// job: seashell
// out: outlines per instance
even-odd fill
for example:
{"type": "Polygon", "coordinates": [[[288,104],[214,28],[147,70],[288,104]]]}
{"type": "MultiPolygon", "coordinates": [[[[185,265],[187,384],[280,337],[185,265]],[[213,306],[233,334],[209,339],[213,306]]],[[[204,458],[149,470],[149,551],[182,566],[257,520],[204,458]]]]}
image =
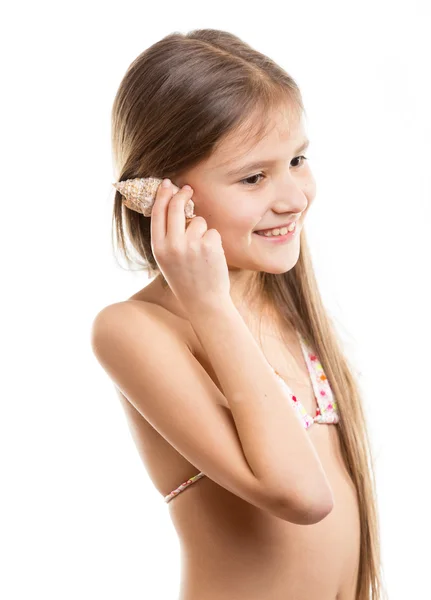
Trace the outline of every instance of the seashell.
{"type": "MultiPolygon", "coordinates": [[[[154,203],[157,191],[162,179],[154,177],[148,177],[144,178],[136,178],[114,183],[113,186],[120,192],[123,197],[123,204],[130,209],[142,214],[147,217],[151,216],[152,207],[154,203]]],[[[190,198],[185,207],[185,214],[186,218],[192,218],[196,216],[194,213],[194,203],[190,198]]]]}

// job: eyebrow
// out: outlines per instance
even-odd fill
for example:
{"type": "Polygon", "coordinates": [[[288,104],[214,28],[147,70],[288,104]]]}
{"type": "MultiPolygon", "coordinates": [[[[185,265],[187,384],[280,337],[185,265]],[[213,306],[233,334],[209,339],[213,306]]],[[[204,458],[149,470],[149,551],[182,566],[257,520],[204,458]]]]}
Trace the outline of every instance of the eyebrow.
{"type": "MultiPolygon", "coordinates": [[[[240,174],[244,172],[251,171],[260,167],[267,166],[271,166],[275,164],[278,160],[262,160],[260,161],[254,161],[235,169],[231,170],[227,172],[227,176],[235,176],[240,174]]],[[[305,151],[309,147],[310,141],[309,139],[305,139],[301,145],[295,150],[295,154],[305,151]]]]}

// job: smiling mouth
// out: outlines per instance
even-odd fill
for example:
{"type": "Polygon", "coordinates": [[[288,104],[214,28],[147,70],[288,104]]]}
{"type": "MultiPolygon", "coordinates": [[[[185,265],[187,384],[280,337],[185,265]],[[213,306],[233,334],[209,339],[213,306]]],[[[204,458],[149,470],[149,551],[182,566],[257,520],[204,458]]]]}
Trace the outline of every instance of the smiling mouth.
{"type": "Polygon", "coordinates": [[[272,228],[273,229],[256,230],[252,232],[264,237],[277,237],[285,235],[289,233],[295,232],[297,227],[297,222],[293,221],[288,225],[272,228]],[[277,234],[271,233],[275,230],[277,230],[280,232],[277,234]],[[285,232],[281,233],[282,229],[285,232]]]}
{"type": "Polygon", "coordinates": [[[297,231],[296,222],[292,231],[287,231],[286,233],[276,234],[277,235],[269,234],[265,235],[261,233],[257,232],[253,232],[253,234],[257,235],[264,241],[271,243],[282,243],[287,242],[295,238],[299,235],[297,231]]]}

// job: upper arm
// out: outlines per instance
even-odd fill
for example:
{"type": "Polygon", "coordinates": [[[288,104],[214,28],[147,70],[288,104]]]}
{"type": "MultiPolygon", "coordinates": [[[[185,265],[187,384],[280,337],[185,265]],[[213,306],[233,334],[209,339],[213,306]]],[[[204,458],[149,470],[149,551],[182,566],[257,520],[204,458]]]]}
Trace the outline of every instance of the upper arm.
{"type": "Polygon", "coordinates": [[[286,505],[286,499],[273,497],[254,476],[246,460],[231,412],[223,405],[224,397],[185,343],[159,319],[155,319],[150,313],[129,303],[119,303],[104,308],[93,321],[91,342],[93,351],[99,362],[118,388],[153,427],[182,455],[200,471],[221,486],[250,503],[292,522],[300,522],[304,517],[299,517],[292,508],[286,505]]]}

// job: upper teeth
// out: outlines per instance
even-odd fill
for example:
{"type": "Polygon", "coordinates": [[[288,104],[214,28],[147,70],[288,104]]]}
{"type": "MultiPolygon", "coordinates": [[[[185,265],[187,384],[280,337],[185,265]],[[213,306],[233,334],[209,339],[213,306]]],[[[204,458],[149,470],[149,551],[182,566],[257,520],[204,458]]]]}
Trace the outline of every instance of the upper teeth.
{"type": "Polygon", "coordinates": [[[289,225],[289,227],[277,228],[267,231],[264,232],[262,231],[257,232],[258,234],[267,236],[278,235],[284,235],[288,232],[292,232],[295,228],[296,223],[294,222],[289,225]]]}

